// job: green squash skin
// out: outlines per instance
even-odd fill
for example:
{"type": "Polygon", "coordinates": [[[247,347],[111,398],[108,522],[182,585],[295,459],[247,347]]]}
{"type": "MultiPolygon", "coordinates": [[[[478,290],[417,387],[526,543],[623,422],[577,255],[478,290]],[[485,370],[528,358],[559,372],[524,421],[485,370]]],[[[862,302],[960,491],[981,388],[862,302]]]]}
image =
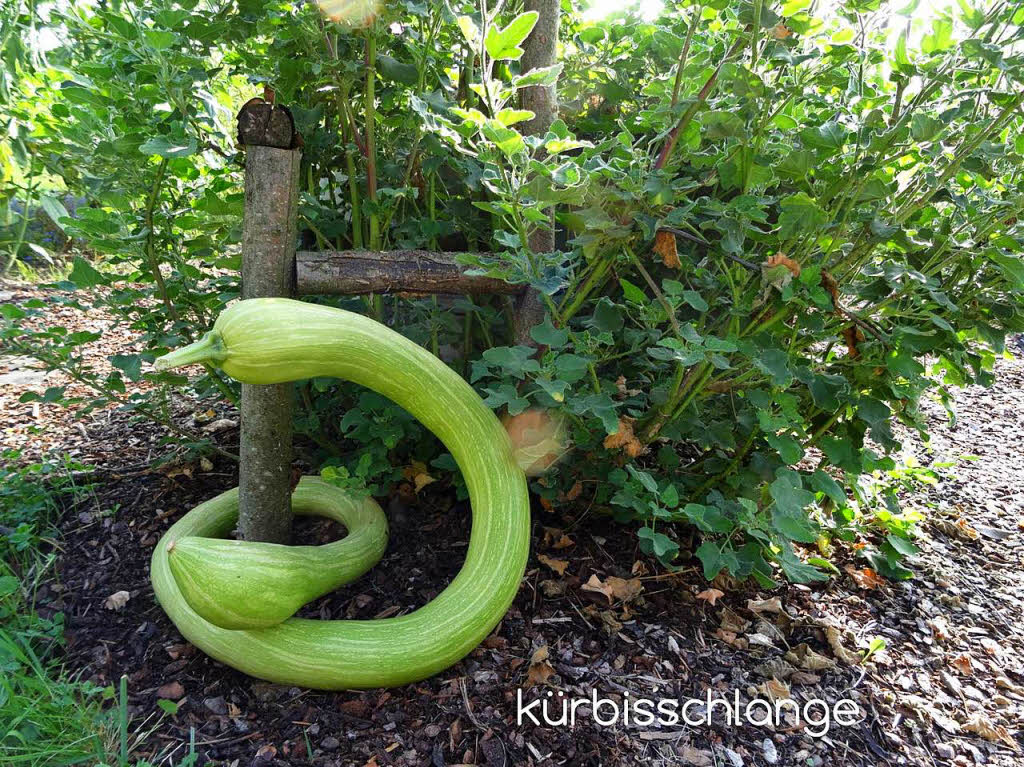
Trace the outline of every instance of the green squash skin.
{"type": "MultiPolygon", "coordinates": [[[[379,506],[370,498],[359,500],[333,492],[334,502],[329,505],[310,506],[307,513],[322,515],[344,524],[349,534],[341,540],[321,546],[292,546],[192,536],[178,538],[168,550],[168,562],[176,583],[188,605],[203,618],[216,626],[227,629],[246,629],[263,628],[279,624],[295,613],[301,606],[358,578],[378,562],[386,549],[388,537],[387,520],[379,506]]],[[[305,487],[292,502],[301,506],[309,485],[318,481],[308,477],[301,480],[305,487]]]]}
{"type": "MultiPolygon", "coordinates": [[[[219,316],[212,331],[217,354],[205,357],[236,379],[249,384],[272,384],[325,375],[359,383],[395,401],[439,437],[454,457],[468,486],[474,520],[464,567],[446,589],[428,604],[402,617],[360,621],[316,621],[293,618],[264,629],[228,630],[210,624],[189,607],[169,570],[167,545],[187,536],[222,537],[230,532],[237,514],[237,490],[196,507],[167,531],[153,555],[151,572],[155,595],[185,638],[211,656],[250,675],[278,683],[330,690],[399,686],[424,679],[457,663],[483,640],[503,617],[516,595],[527,562],[530,530],[529,501],[525,475],[516,463],[506,431],[468,383],[429,352],[371,319],[337,309],[284,299],[254,299],[237,302],[219,316]]],[[[302,492],[314,493],[322,503],[330,503],[344,492],[317,480],[304,479],[296,490],[292,503],[299,512],[302,492]]]]}

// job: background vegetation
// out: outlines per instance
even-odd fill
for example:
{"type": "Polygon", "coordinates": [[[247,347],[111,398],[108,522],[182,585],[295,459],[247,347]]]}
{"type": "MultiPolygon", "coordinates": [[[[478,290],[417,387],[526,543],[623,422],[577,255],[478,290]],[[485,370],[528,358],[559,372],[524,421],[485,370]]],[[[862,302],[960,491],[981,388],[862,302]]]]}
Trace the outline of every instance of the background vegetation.
{"type": "MultiPolygon", "coordinates": [[[[901,558],[914,551],[910,523],[883,477],[897,469],[892,419],[923,432],[917,402],[952,385],[987,382],[1006,335],[1024,329],[1022,239],[1021,8],[1004,1],[918,15],[916,6],[861,0],[825,7],[808,1],[668,3],[652,21],[627,14],[593,22],[564,2],[559,65],[522,76],[519,46],[534,22],[517,4],[386,2],[376,15],[335,24],[309,3],[156,1],[42,5],[9,2],[0,21],[0,101],[7,140],[0,147],[6,246],[2,267],[18,275],[48,269],[57,247],[35,232],[36,209],[46,211],[78,255],[63,262],[58,302],[102,307],[139,334],[139,353],[113,356],[114,373],[102,376],[80,364],[80,349],[101,336],[26,323],[44,306],[1,306],[5,349],[38,358],[96,389],[90,408],[115,402],[164,423],[195,449],[205,448],[171,420],[165,405],[171,386],[233,399],[235,385],[213,373],[194,380],[148,372],[155,356],[195,338],[238,293],[243,158],[232,140],[234,112],[265,84],[292,110],[305,141],[300,220],[306,242],[320,248],[428,248],[475,252],[474,267],[541,291],[548,316],[531,334],[538,348],[512,345],[510,306],[500,298],[443,300],[376,297],[336,302],[371,314],[435,351],[470,378],[493,408],[511,417],[536,407],[563,423],[572,449],[533,485],[545,508],[582,504],[621,520],[643,550],[670,566],[693,545],[707,577],[826,579],[834,539],[856,540],[873,567],[891,576],[906,576],[901,558]],[[532,115],[516,108],[521,87],[559,80],[560,118],[544,138],[519,132],[532,115]],[[556,205],[558,250],[531,254],[526,242],[556,205]],[[128,394],[125,380],[155,384],[128,394]]],[[[408,415],[375,395],[328,379],[297,385],[297,428],[315,447],[310,459],[334,481],[386,495],[413,459],[444,471],[452,460],[408,415]]],[[[64,391],[54,387],[41,398],[60,402],[64,391]]]]}

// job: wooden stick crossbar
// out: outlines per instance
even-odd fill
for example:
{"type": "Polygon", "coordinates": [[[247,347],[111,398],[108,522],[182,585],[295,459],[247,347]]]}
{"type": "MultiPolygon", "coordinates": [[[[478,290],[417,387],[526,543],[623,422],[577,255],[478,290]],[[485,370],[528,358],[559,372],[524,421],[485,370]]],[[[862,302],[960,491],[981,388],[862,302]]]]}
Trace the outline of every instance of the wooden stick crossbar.
{"type": "Polygon", "coordinates": [[[458,263],[459,254],[434,252],[422,250],[365,251],[299,251],[295,258],[296,294],[301,295],[343,295],[409,293],[414,294],[452,294],[471,295],[494,294],[516,295],[522,292],[524,286],[511,284],[495,278],[467,274],[469,268],[458,263]]]}

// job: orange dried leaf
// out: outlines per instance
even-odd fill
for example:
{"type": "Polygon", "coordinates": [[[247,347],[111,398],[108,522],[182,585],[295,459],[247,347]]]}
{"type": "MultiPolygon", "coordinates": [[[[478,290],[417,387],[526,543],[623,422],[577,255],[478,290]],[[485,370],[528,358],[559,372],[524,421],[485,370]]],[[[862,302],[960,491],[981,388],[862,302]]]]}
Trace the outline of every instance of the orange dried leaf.
{"type": "Polygon", "coordinates": [[[625,579],[613,576],[609,576],[605,582],[605,586],[611,589],[612,593],[615,598],[624,602],[628,602],[638,597],[644,589],[642,582],[639,578],[625,579]]]}
{"type": "Polygon", "coordinates": [[[696,598],[704,601],[713,606],[715,605],[717,600],[723,596],[724,596],[724,592],[718,589],[713,588],[709,588],[697,594],[696,598]]]}
{"type": "Polygon", "coordinates": [[[627,416],[619,417],[617,433],[607,435],[603,443],[604,448],[611,450],[621,448],[631,457],[636,457],[643,453],[644,447],[635,434],[633,428],[634,419],[627,416]]]}
{"type": "Polygon", "coordinates": [[[870,568],[858,569],[849,564],[845,569],[858,587],[869,590],[879,588],[885,584],[885,580],[877,574],[877,572],[870,568]]]}
{"type": "Polygon", "coordinates": [[[531,658],[527,674],[527,687],[546,684],[549,678],[556,672],[548,661],[549,653],[547,645],[543,645],[535,650],[531,658]]]}
{"type": "Polygon", "coordinates": [[[538,554],[538,560],[561,576],[564,575],[569,563],[565,560],[553,558],[543,554],[538,554]]]}
{"type": "Polygon", "coordinates": [[[850,358],[857,358],[860,353],[858,348],[858,344],[866,339],[863,333],[856,325],[851,325],[843,329],[842,334],[847,347],[850,358]]]}
{"type": "Polygon", "coordinates": [[[602,595],[606,598],[609,605],[613,602],[614,591],[611,587],[601,581],[601,579],[594,573],[581,587],[583,591],[602,595]]]}
{"type": "Polygon", "coordinates": [[[951,660],[951,665],[960,673],[965,676],[969,676],[973,675],[973,663],[971,657],[966,653],[962,653],[951,660]]]}
{"type": "Polygon", "coordinates": [[[673,268],[681,268],[681,262],[678,255],[677,246],[675,235],[665,230],[659,230],[656,235],[653,249],[656,254],[661,257],[663,263],[666,267],[673,268]]]}
{"type": "Polygon", "coordinates": [[[544,545],[557,549],[563,549],[575,545],[575,542],[560,529],[551,527],[544,527],[544,545]]]}
{"type": "Polygon", "coordinates": [[[785,266],[794,277],[799,277],[801,273],[801,267],[796,261],[781,253],[769,257],[764,263],[764,267],[769,268],[780,266],[785,266]]]}

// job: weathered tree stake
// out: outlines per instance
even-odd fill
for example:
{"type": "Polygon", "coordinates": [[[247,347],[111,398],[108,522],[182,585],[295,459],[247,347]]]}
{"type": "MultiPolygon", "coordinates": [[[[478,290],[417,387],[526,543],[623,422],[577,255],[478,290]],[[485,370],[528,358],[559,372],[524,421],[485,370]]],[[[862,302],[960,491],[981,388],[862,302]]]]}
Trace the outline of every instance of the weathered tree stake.
{"type": "Polygon", "coordinates": [[[498,279],[466,274],[467,268],[459,264],[455,253],[438,253],[420,250],[384,251],[344,251],[300,252],[296,254],[296,279],[298,295],[346,295],[394,293],[453,294],[471,295],[490,294],[520,294],[523,286],[510,284],[498,279]]]}
{"type": "MultiPolygon", "coordinates": [[[[289,541],[291,526],[292,384],[266,386],[242,384],[241,405],[240,469],[239,490],[239,533],[243,540],[282,543],[289,541]]],[[[298,190],[301,150],[246,144],[245,203],[242,242],[242,298],[291,297],[294,292],[294,263],[298,190]]],[[[239,117],[240,141],[257,140],[242,130],[253,119],[246,109],[268,109],[266,104],[243,108],[239,117]]]]}

